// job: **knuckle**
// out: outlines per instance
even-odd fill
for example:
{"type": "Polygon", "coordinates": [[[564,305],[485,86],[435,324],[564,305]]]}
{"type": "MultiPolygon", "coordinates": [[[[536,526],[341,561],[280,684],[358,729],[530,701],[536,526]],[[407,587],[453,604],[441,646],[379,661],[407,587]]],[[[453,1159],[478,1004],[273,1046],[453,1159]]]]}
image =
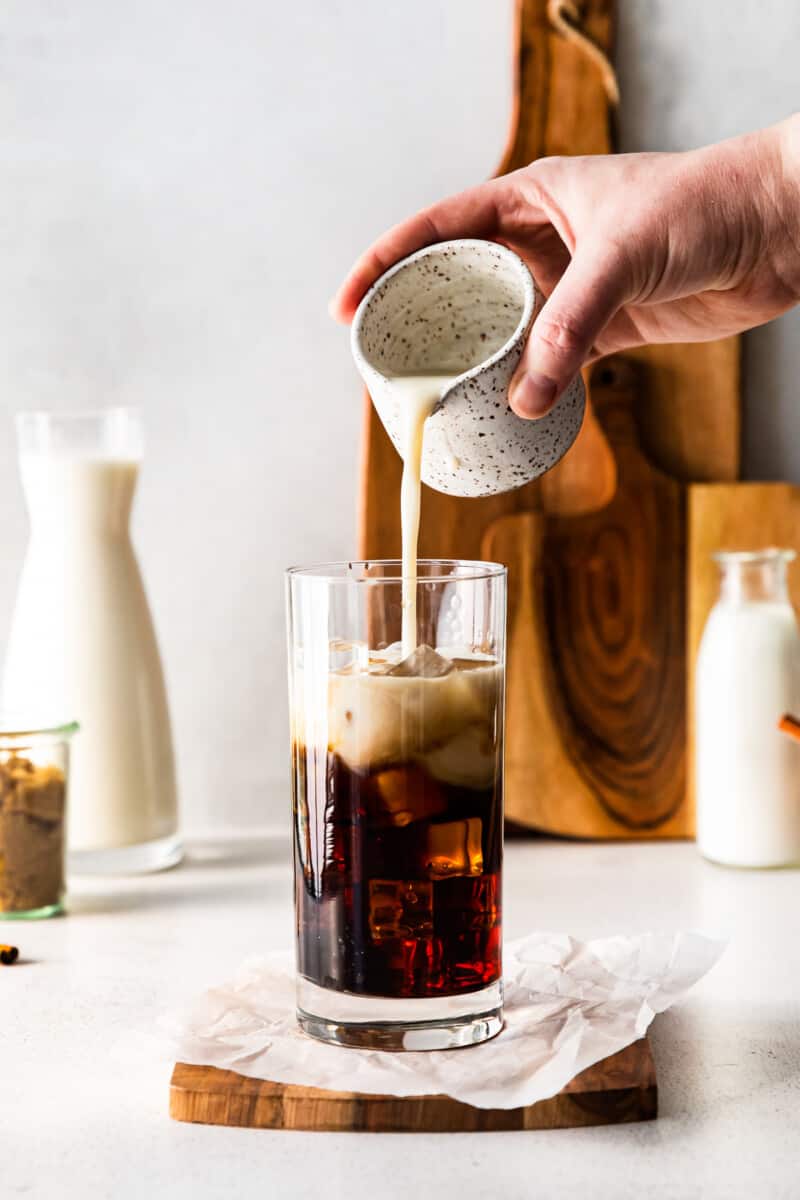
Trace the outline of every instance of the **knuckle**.
{"type": "Polygon", "coordinates": [[[566,316],[549,317],[545,316],[537,321],[535,325],[536,341],[561,356],[578,353],[584,351],[586,338],[585,334],[579,323],[566,316]]]}
{"type": "Polygon", "coordinates": [[[527,168],[534,174],[543,174],[560,169],[566,160],[566,156],[560,155],[549,155],[537,159],[527,168]]]}
{"type": "Polygon", "coordinates": [[[568,160],[563,156],[551,156],[537,159],[513,174],[520,193],[528,204],[548,204],[553,190],[563,175],[565,164],[568,160]]]}

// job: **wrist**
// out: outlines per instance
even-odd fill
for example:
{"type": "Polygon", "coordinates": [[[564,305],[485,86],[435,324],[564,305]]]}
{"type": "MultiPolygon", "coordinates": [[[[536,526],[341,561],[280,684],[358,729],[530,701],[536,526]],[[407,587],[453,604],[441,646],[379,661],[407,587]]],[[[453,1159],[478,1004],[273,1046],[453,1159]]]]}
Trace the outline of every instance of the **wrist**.
{"type": "Polygon", "coordinates": [[[800,302],[800,112],[777,125],[767,132],[775,134],[777,161],[775,187],[775,206],[778,218],[777,238],[773,250],[776,261],[776,268],[791,294],[794,303],[800,302]]]}

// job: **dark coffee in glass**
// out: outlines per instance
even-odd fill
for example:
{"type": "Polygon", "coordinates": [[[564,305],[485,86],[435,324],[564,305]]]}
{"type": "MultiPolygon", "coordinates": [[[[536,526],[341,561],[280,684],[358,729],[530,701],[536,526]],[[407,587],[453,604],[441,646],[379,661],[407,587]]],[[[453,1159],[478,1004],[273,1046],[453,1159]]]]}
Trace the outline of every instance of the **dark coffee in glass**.
{"type": "Polygon", "coordinates": [[[294,671],[292,756],[299,1019],[311,1033],[348,1044],[411,1048],[470,1044],[496,1033],[501,1023],[503,665],[495,647],[477,649],[471,644],[434,649],[424,643],[404,659],[397,645],[371,651],[365,643],[338,642],[325,654],[324,671],[311,666],[307,651],[294,671]]]}

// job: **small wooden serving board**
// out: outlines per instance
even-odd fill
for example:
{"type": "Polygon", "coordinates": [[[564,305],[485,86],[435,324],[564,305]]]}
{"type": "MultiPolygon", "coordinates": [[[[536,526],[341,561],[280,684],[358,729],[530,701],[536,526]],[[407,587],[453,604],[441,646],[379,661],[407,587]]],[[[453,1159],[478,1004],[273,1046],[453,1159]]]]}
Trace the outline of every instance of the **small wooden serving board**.
{"type": "Polygon", "coordinates": [[[443,1095],[404,1097],[334,1092],[249,1078],[228,1070],[177,1063],[174,1069],[170,1089],[170,1116],[179,1121],[254,1128],[338,1132],[470,1132],[548,1129],[626,1123],[657,1117],[657,1090],[655,1068],[649,1043],[645,1038],[592,1066],[573,1079],[558,1095],[519,1109],[480,1109],[443,1095]]]}

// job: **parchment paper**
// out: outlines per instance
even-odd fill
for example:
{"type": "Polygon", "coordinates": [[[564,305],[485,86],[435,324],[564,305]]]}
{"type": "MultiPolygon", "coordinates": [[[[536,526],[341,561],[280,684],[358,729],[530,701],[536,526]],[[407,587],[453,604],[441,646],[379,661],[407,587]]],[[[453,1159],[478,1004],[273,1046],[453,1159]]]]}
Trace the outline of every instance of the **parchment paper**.
{"type": "Polygon", "coordinates": [[[555,1094],[580,1071],[642,1037],[656,1014],[670,1007],[715,964],[725,945],[697,933],[668,935],[619,936],[582,943],[564,934],[535,933],[504,947],[505,1027],[496,1038],[479,1046],[447,1051],[393,1053],[336,1047],[318,1042],[300,1031],[295,1021],[294,966],[288,953],[247,959],[234,981],[207,992],[173,1026],[178,1061],[227,1068],[252,1077],[345,1091],[399,1095],[446,1094],[481,1108],[509,1108],[526,1105],[555,1094]]]}

